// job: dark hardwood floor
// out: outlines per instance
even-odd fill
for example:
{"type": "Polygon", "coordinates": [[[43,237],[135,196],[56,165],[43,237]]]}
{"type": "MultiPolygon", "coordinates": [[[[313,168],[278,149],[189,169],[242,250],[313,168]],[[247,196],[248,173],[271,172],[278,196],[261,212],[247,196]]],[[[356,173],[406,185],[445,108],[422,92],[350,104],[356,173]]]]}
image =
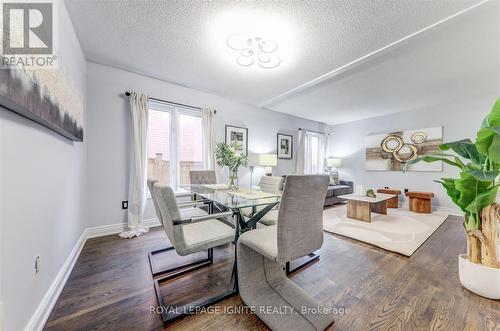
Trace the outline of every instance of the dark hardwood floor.
{"type": "MultiPolygon", "coordinates": [[[[450,217],[417,251],[413,256],[409,258],[349,239],[326,233],[320,260],[307,268],[292,275],[292,279],[320,301],[339,310],[332,330],[500,330],[500,301],[489,300],[470,293],[459,284],[457,254],[465,252],[465,235],[459,218],[450,217]]],[[[163,330],[160,317],[149,310],[157,305],[147,256],[149,251],[167,246],[168,242],[161,228],[154,228],[151,232],[139,238],[124,240],[115,235],[92,239],[87,242],[65,287],[46,325],[44,330],[163,330]]],[[[233,256],[233,245],[216,249],[214,265],[197,271],[179,280],[162,286],[162,293],[166,301],[172,303],[181,303],[208,292],[214,292],[226,288],[233,256]]],[[[266,330],[266,326],[257,317],[244,312],[232,313],[235,309],[245,307],[238,295],[216,305],[216,313],[206,312],[182,318],[169,325],[168,329],[191,330],[266,330]]],[[[165,264],[166,259],[159,259],[156,263],[165,264]]],[[[171,258],[176,254],[168,253],[171,258]]]]}

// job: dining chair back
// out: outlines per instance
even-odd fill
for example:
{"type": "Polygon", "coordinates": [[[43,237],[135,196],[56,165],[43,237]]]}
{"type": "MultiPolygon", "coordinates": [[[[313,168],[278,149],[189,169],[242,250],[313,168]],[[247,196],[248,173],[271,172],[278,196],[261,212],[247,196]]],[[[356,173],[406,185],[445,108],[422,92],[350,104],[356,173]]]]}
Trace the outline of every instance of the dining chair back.
{"type": "Polygon", "coordinates": [[[278,260],[284,263],[304,256],[319,249],[322,245],[323,241],[323,205],[329,182],[329,177],[326,175],[289,175],[287,179],[286,185],[283,192],[278,215],[278,260]]]}
{"type": "Polygon", "coordinates": [[[194,170],[190,171],[190,180],[191,184],[215,184],[217,183],[216,174],[215,170],[194,170]]]}
{"type": "Polygon", "coordinates": [[[160,223],[163,227],[163,219],[162,219],[160,210],[155,196],[153,190],[154,184],[158,182],[158,180],[153,178],[148,178],[147,180],[147,184],[151,197],[154,206],[155,212],[160,223]]]}
{"type": "Polygon", "coordinates": [[[179,246],[179,239],[183,236],[181,227],[173,225],[173,221],[181,219],[181,215],[176,201],[175,194],[170,186],[160,185],[158,183],[154,183],[152,196],[154,204],[157,209],[157,214],[161,221],[164,230],[173,247],[177,249],[178,244],[179,246]]]}

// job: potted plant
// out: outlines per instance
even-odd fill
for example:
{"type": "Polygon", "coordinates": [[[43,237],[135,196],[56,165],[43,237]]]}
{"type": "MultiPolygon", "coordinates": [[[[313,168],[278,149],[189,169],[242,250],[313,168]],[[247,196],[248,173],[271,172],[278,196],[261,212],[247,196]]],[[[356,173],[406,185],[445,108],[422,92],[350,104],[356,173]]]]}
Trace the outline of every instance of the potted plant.
{"type": "Polygon", "coordinates": [[[459,255],[459,277],[463,286],[476,294],[493,299],[500,299],[500,261],[499,242],[500,206],[496,201],[498,186],[500,163],[500,98],[494,105],[489,115],[484,119],[476,137],[475,144],[469,139],[465,139],[440,145],[442,153],[422,156],[408,162],[406,166],[418,162],[433,162],[442,161],[459,169],[459,178],[446,178],[436,181],[442,185],[451,199],[461,210],[464,214],[464,225],[467,235],[468,254],[459,255]]]}
{"type": "Polygon", "coordinates": [[[217,143],[216,156],[216,160],[218,165],[222,167],[228,166],[229,170],[229,182],[228,186],[229,190],[238,190],[238,170],[240,166],[248,166],[248,159],[246,155],[238,151],[237,146],[233,144],[231,145],[224,143],[217,143]]]}

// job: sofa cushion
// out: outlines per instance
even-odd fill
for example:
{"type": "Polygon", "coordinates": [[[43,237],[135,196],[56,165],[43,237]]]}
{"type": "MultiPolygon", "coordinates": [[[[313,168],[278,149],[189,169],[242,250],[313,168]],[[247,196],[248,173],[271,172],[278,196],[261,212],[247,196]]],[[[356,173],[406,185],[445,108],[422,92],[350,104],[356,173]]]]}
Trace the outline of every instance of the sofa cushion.
{"type": "Polygon", "coordinates": [[[328,197],[334,197],[342,195],[349,194],[353,192],[353,190],[351,186],[343,185],[331,185],[328,187],[327,196],[328,197]]]}
{"type": "Polygon", "coordinates": [[[329,185],[340,185],[340,182],[339,175],[338,171],[332,171],[329,173],[330,181],[329,185]]]}

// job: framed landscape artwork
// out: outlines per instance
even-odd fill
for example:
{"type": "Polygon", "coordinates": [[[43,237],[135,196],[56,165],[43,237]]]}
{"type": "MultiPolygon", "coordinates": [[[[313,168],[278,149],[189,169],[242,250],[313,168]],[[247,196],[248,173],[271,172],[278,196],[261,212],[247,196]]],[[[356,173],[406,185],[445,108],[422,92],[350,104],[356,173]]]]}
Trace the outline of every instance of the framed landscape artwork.
{"type": "Polygon", "coordinates": [[[75,90],[71,82],[64,74],[62,70],[54,69],[35,69],[19,67],[0,69],[0,105],[40,124],[58,133],[71,140],[79,142],[83,141],[83,104],[81,96],[75,90]]]}
{"type": "Polygon", "coordinates": [[[248,128],[238,127],[229,125],[225,125],[225,140],[226,144],[235,145],[238,153],[242,153],[243,154],[248,155],[248,128]]]}
{"type": "Polygon", "coordinates": [[[285,134],[278,133],[277,136],[277,157],[280,159],[292,159],[293,157],[293,136],[285,134]]]}
{"type": "MultiPolygon", "coordinates": [[[[369,171],[402,171],[407,161],[412,160],[419,156],[437,153],[441,152],[438,145],[442,144],[442,127],[423,128],[425,129],[398,131],[381,134],[370,135],[366,137],[365,162],[365,169],[369,171]]],[[[442,162],[432,162],[434,163],[419,162],[408,167],[407,171],[434,171],[438,172],[443,171],[443,167],[442,162]]]]}

